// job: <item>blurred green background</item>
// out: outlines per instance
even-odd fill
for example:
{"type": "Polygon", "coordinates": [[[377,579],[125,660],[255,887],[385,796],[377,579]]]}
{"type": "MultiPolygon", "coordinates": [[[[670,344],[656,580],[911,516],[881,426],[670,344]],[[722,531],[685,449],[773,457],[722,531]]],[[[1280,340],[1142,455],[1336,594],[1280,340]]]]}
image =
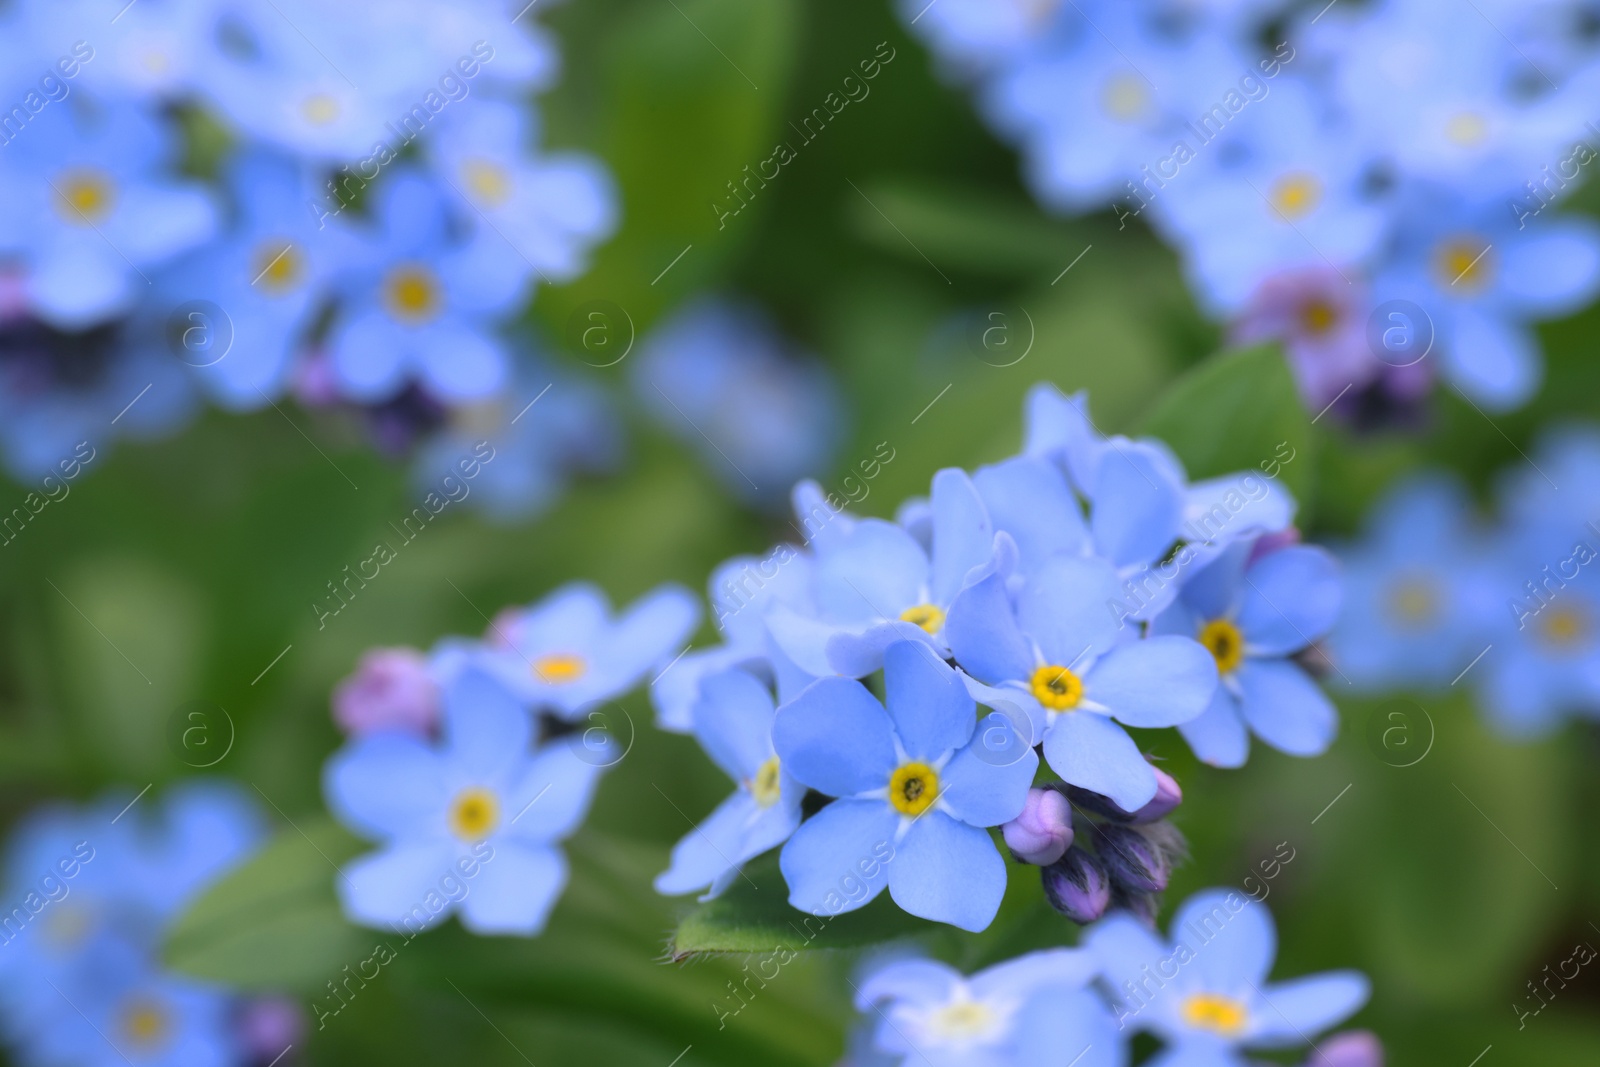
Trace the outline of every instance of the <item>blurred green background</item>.
{"type": "MultiPolygon", "coordinates": [[[[640,330],[707,288],[755,297],[835,369],[849,400],[841,470],[886,440],[896,453],[858,510],[886,517],[940,467],[993,461],[1019,445],[1021,395],[1037,379],[1091,391],[1094,417],[1106,432],[1135,429],[1169,384],[1219,347],[1219,332],[1195,312],[1171,254],[1141,228],[1118,231],[1111,215],[1068,222],[1044,217],[1019,185],[1015,157],[981,128],[962,92],[941,84],[884,4],[832,0],[591,0],[549,12],[566,58],[563,84],[541,103],[550,144],[588,148],[607,160],[622,186],[624,225],[578,283],[540,293],[527,323],[529,341],[555,350],[572,309],[597,298],[623,306],[640,330]],[[712,203],[885,40],[896,52],[871,87],[721,230],[712,203]],[[1003,369],[984,362],[959,323],[994,312],[1034,338],[1025,358],[1003,369]]],[[[320,631],[311,604],[417,501],[402,469],[372,454],[353,423],[288,407],[241,417],[212,413],[171,441],[116,447],[0,554],[0,780],[8,823],[42,799],[162,785],[191,772],[167,747],[167,719],[186,700],[220,704],[238,727],[235,746],[214,769],[270,799],[276,826],[324,827],[318,773],[338,741],[327,696],[365,648],[482,632],[486,615],[585,577],[624,601],[667,579],[700,590],[716,562],[785,537],[783,518],[744,511],[686,451],[634,418],[626,473],[578,487],[538,523],[499,528],[452,508],[320,631]]],[[[1282,945],[1277,976],[1356,966],[1372,976],[1375,996],[1355,1022],[1381,1034],[1395,1064],[1501,1064],[1595,1064],[1600,981],[1586,972],[1520,1031],[1514,1004],[1579,941],[1600,942],[1600,871],[1593,817],[1600,735],[1576,725],[1547,743],[1513,746],[1489,736],[1463,694],[1411,715],[1420,762],[1404,768],[1368,732],[1389,706],[1346,699],[1332,677],[1345,728],[1333,752],[1306,762],[1257,746],[1242,772],[1199,767],[1173,730],[1140,738],[1186,788],[1177,822],[1194,846],[1169,899],[1206,885],[1239,885],[1286,841],[1295,856],[1268,885],[1282,945]]],[[[840,1056],[849,1026],[853,949],[806,953],[719,1029],[747,956],[711,954],[673,961],[671,935],[689,903],[656,898],[648,887],[673,842],[726,795],[727,782],[690,739],[655,732],[645,693],[624,699],[635,743],[604,783],[592,819],[568,845],[575,876],[544,937],[529,941],[467,938],[454,924],[416,940],[309,1044],[311,1062],[614,1064],[828,1064],[840,1056]]],[[[1419,432],[1359,436],[1293,409],[1237,411],[1231,425],[1253,440],[1276,418],[1305,444],[1287,473],[1312,539],[1353,534],[1365,507],[1397,474],[1424,462],[1445,462],[1482,490],[1546,422],[1600,408],[1599,319],[1594,311],[1542,331],[1551,372],[1540,401],[1496,424],[1445,396],[1419,432]]],[[[300,972],[271,962],[291,950],[316,955],[301,1001],[370,953],[373,936],[339,924],[331,908],[331,873],[290,832],[281,860],[286,889],[197,921],[201,956],[262,961],[246,977],[266,985],[300,972]]],[[[1032,869],[1018,867],[1000,920],[982,936],[929,935],[926,946],[969,969],[1076,935],[1046,907],[1032,869]]],[[[560,357],[622,395],[623,366],[593,372],[570,354],[560,357]]],[[[315,830],[329,851],[355,847],[335,831],[315,830]]]]}

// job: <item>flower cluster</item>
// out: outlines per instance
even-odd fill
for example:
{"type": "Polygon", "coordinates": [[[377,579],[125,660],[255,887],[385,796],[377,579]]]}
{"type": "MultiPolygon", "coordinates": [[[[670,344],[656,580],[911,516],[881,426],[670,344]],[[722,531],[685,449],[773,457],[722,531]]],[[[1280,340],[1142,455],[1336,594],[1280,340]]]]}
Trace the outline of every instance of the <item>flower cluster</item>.
{"type": "Polygon", "coordinates": [[[502,611],[482,640],[446,638],[427,655],[408,649],[373,649],[333,694],[334,719],[352,738],[325,766],[325,791],[330,809],[348,828],[382,843],[380,849],[348,864],[337,884],[346,914],[355,922],[414,935],[455,913],[473,933],[532,935],[541,931],[568,878],[560,843],[582,824],[601,774],[625,755],[608,702],[634,688],[686,643],[700,616],[688,591],[663,586],[614,618],[605,597],[592,586],[573,583],[528,608],[502,611]]]}
{"type": "Polygon", "coordinates": [[[1135,1031],[1151,1031],[1168,1047],[1153,1061],[1165,1067],[1244,1067],[1247,1051],[1315,1046],[1307,1067],[1382,1067],[1381,1048],[1370,1034],[1350,1031],[1316,1043],[1314,1036],[1351,1015],[1368,999],[1368,982],[1356,972],[1334,972],[1273,984],[1267,982],[1277,945],[1272,917],[1264,906],[1237,892],[1205,890],[1188,899],[1172,918],[1172,945],[1124,912],[1089,927],[1082,948],[1035,951],[968,976],[929,958],[900,959],[875,968],[857,986],[856,1006],[870,1014],[847,1061],[850,1067],[911,1067],[915,1064],[961,1067],[1016,1067],[1069,1062],[1086,1067],[1121,1067],[1129,1060],[1129,1042],[1135,1031]]]}
{"type": "MultiPolygon", "coordinates": [[[[588,250],[616,226],[616,197],[606,170],[586,156],[543,150],[528,94],[551,85],[559,65],[553,43],[525,12],[489,0],[319,4],[298,0],[263,6],[220,0],[145,0],[137,6],[92,0],[78,4],[13,3],[0,16],[0,188],[13,208],[0,233],[0,440],[8,465],[22,477],[53,464],[79,440],[170,429],[202,394],[231,411],[263,408],[290,393],[307,405],[338,405],[364,414],[380,444],[401,445],[503,395],[514,380],[537,372],[503,330],[540,284],[568,280],[583,270],[588,250]]],[[[545,410],[573,402],[561,389],[545,410]]]]}
{"type": "Polygon", "coordinates": [[[1341,583],[1330,555],[1294,542],[1292,498],[1255,472],[1191,483],[1177,458],[1159,441],[1101,437],[1090,420],[1085,396],[1066,397],[1044,383],[1029,393],[1024,452],[973,472],[947,468],[934,475],[929,499],[906,501],[895,521],[857,517],[811,482],[793,493],[803,545],[782,544],[763,560],[731,559],[712,576],[711,597],[724,644],[686,654],[652,685],[661,726],[691,733],[738,785],[736,794],[679,844],[658,886],[663,892],[720,891],[744,862],[778,844],[793,906],[824,915],[860,907],[884,889],[907,912],[971,930],[985,929],[998,910],[1007,874],[988,830],[1024,816],[1040,755],[1065,784],[1098,794],[1119,813],[1138,813],[1156,800],[1163,781],[1127,730],[1177,726],[1202,760],[1227,767],[1244,763],[1251,733],[1284,752],[1313,756],[1332,743],[1337,713],[1299,660],[1335,620],[1341,583]],[[802,821],[806,792],[833,799],[802,821]]]}
{"type": "Polygon", "coordinates": [[[130,1063],[219,1067],[269,1062],[295,1040],[303,1021],[297,1009],[276,998],[247,1002],[230,991],[166,971],[157,955],[164,928],[203,889],[254,850],[265,830],[257,810],[235,787],[194,780],[172,790],[160,802],[116,795],[80,809],[60,806],[37,810],[20,823],[8,850],[4,912],[0,917],[0,1023],[19,1063],[109,1065],[130,1063]]]}
{"type": "Polygon", "coordinates": [[[901,0],[900,9],[951,75],[975,84],[988,124],[1019,146],[1033,191],[1051,209],[1074,213],[1111,208],[1122,226],[1140,216],[1179,251],[1193,288],[1208,311],[1232,322],[1236,337],[1284,339],[1308,404],[1317,410],[1339,398],[1348,414],[1415,401],[1435,370],[1476,404],[1503,410],[1525,403],[1540,385],[1543,364],[1529,322],[1568,313],[1591,301],[1600,285],[1600,232],[1589,223],[1544,213],[1572,187],[1597,154],[1585,104],[1600,73],[1600,47],[1581,3],[1486,3],[1472,18],[1427,0],[1330,5],[1251,0],[1241,2],[1006,0],[901,0]]]}
{"type": "Polygon", "coordinates": [[[1491,722],[1509,736],[1528,737],[1550,733],[1568,716],[1600,717],[1600,580],[1593,565],[1600,557],[1600,430],[1571,425],[1548,433],[1526,462],[1506,471],[1498,484],[1499,519],[1490,523],[1479,519],[1464,487],[1447,474],[1421,474],[1396,484],[1370,515],[1364,537],[1341,552],[1348,580],[1347,605],[1330,643],[1344,674],[1363,691],[1441,693],[1457,683],[1472,687],[1491,722]]]}

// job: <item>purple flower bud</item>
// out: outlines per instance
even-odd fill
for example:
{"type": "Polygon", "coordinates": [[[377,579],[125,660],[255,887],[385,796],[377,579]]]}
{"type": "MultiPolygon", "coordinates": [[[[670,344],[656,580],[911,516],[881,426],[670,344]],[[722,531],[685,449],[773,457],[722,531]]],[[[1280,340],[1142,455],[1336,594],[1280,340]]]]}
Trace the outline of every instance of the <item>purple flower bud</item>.
{"type": "Polygon", "coordinates": [[[268,1063],[279,1056],[291,1045],[301,1043],[306,1030],[305,1012],[296,1001],[287,998],[270,996],[252,999],[245,1004],[238,1018],[238,1033],[242,1044],[255,1060],[268,1063]]]}
{"type": "Polygon", "coordinates": [[[1131,822],[1138,824],[1154,822],[1163,818],[1177,807],[1182,802],[1182,790],[1176,780],[1158,768],[1152,768],[1158,783],[1157,793],[1153,799],[1133,815],[1131,822]]]}
{"type": "Polygon", "coordinates": [[[383,729],[398,729],[420,734],[430,733],[440,717],[439,689],[429,675],[423,654],[408,648],[376,648],[364,653],[355,673],[341,681],[332,695],[334,721],[348,734],[357,736],[383,729]]]}
{"type": "Polygon", "coordinates": [[[1131,892],[1158,893],[1166,888],[1170,874],[1170,864],[1163,850],[1138,830],[1116,824],[1106,824],[1099,828],[1095,839],[1096,848],[1112,880],[1119,886],[1131,892]]]}
{"type": "Polygon", "coordinates": [[[1069,848],[1061,859],[1042,870],[1044,892],[1053,908],[1076,923],[1087,924],[1100,918],[1110,905],[1111,887],[1104,866],[1094,855],[1080,848],[1069,848]]]}
{"type": "Polygon", "coordinates": [[[1061,787],[1072,804],[1082,811],[1108,818],[1125,821],[1131,818],[1130,814],[1114,803],[1109,797],[1080,787],[1063,784],[1061,787]]]}
{"type": "Polygon", "coordinates": [[[1014,819],[1001,826],[1004,840],[1016,859],[1024,863],[1047,866],[1059,860],[1073,842],[1072,815],[1071,808],[1065,796],[1053,789],[1034,788],[1029,790],[1023,811],[1014,819]]]}
{"type": "Polygon", "coordinates": [[[1317,1049],[1307,1061],[1306,1067],[1383,1067],[1384,1055],[1382,1044],[1375,1034],[1368,1031],[1345,1031],[1323,1039],[1317,1049]]]}
{"type": "Polygon", "coordinates": [[[1160,898],[1159,894],[1130,892],[1119,890],[1113,894],[1113,905],[1126,909],[1145,925],[1153,930],[1156,930],[1156,922],[1160,907],[1160,898]]]}

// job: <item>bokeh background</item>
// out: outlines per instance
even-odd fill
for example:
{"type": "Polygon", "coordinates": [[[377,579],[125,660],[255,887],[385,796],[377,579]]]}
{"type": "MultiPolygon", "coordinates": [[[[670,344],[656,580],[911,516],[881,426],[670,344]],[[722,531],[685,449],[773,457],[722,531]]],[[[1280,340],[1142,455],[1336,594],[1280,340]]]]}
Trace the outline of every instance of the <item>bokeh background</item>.
{"type": "MultiPolygon", "coordinates": [[[[320,621],[313,605],[420,497],[412,469],[372,449],[363,425],[341,410],[207,411],[166,439],[104,448],[85,475],[0,552],[0,813],[10,823],[45,800],[164,788],[198,772],[172,740],[172,715],[193,700],[225,710],[232,747],[207,773],[243,782],[279,828],[321,820],[320,769],[341,740],[329,716],[329,691],[366,649],[482,632],[486,615],[585,577],[623,602],[668,579],[700,590],[715,563],[785,537],[782,485],[746,495],[692,441],[671,432],[658,398],[629,384],[630,360],[606,366],[573,326],[598,306],[617,346],[711,292],[762,305],[781,331],[830,370],[838,389],[810,426],[828,459],[806,469],[827,486],[885,441],[895,454],[854,510],[886,517],[943,465],[976,466],[1018,448],[1022,394],[1036,380],[1087,390],[1105,431],[1132,431],[1168,385],[1224,342],[1190,297],[1173,254],[1140,225],[1121,230],[1109,212],[1068,221],[1042,213],[1020,181],[1017,155],[991,135],[886,4],[816,0],[579,0],[539,13],[564,52],[564,75],[539,101],[547,144],[590,151],[610,168],[620,193],[620,226],[577,280],[541,289],[517,329],[516,346],[613,395],[622,444],[606,475],[582,476],[539,517],[507,521],[452,507],[337,616],[320,621]],[[711,202],[882,41],[896,56],[853,104],[737,216],[720,221],[711,202]],[[1003,359],[975,338],[997,322],[1010,332],[1003,359]]],[[[1330,680],[1344,723],[1333,751],[1307,762],[1259,746],[1239,772],[1201,767],[1173,732],[1140,739],[1186,787],[1177,821],[1194,847],[1171,892],[1241,883],[1286,842],[1295,856],[1268,884],[1282,943],[1279,974],[1354,966],[1372,976],[1375,995],[1356,1021],[1382,1035],[1396,1064],[1501,1064],[1589,1064],[1600,1047],[1600,980],[1585,970],[1539,1018],[1517,1025],[1528,982],[1600,932],[1600,869],[1594,826],[1600,733],[1588,722],[1525,744],[1496,738],[1460,687],[1418,704],[1354,699],[1330,680]]],[[[743,957],[670,958],[669,939],[684,905],[649,890],[671,844],[721,799],[725,783],[691,739],[655,731],[647,694],[636,692],[612,725],[633,747],[603,783],[593,815],[569,846],[575,877],[542,938],[471,939],[452,923],[419,939],[302,1051],[306,1062],[475,1063],[535,1063],[650,1064],[715,1064],[828,1064],[839,1058],[855,1018],[845,981],[860,957],[848,949],[803,955],[723,1029],[717,1018],[743,957]]],[[[1459,472],[1485,502],[1494,473],[1521,462],[1540,426],[1600,416],[1599,312],[1540,326],[1548,379],[1532,404],[1492,421],[1445,390],[1405,426],[1360,428],[1319,419],[1292,467],[1302,530],[1321,541],[1354,535],[1372,502],[1403,472],[1431,463],[1459,472]]],[[[1032,871],[1018,866],[1000,920],[982,936],[931,938],[933,950],[971,969],[1075,934],[1049,912],[1032,871]]],[[[370,934],[315,925],[328,960],[361,960],[370,934]]],[[[1600,208],[1587,188],[1565,210],[1600,208]]],[[[0,489],[19,500],[32,486],[14,479],[0,489]]]]}

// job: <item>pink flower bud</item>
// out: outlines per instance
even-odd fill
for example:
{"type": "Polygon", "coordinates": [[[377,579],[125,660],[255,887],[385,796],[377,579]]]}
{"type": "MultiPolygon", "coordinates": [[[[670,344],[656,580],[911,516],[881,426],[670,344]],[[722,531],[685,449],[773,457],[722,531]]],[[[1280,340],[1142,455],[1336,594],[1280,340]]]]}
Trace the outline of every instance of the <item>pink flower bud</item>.
{"type": "Polygon", "coordinates": [[[1029,791],[1023,811],[1013,820],[1004,824],[1002,830],[1005,842],[1016,858],[1025,863],[1046,866],[1058,861],[1073,842],[1070,804],[1065,796],[1055,790],[1035,788],[1029,791]]]}
{"type": "Polygon", "coordinates": [[[432,731],[441,713],[438,688],[427,672],[426,660],[421,653],[409,648],[378,648],[367,651],[362,657],[356,672],[339,683],[332,696],[334,720],[348,735],[358,736],[384,729],[402,730],[424,735],[432,731]]]}
{"type": "Polygon", "coordinates": [[[1323,1039],[1307,1062],[1306,1067],[1383,1067],[1384,1059],[1383,1047],[1377,1036],[1369,1031],[1345,1031],[1323,1039]]]}
{"type": "Polygon", "coordinates": [[[1155,797],[1133,815],[1131,821],[1136,824],[1150,823],[1161,819],[1178,807],[1182,800],[1182,792],[1178,782],[1161,769],[1152,767],[1158,786],[1155,797]]]}

